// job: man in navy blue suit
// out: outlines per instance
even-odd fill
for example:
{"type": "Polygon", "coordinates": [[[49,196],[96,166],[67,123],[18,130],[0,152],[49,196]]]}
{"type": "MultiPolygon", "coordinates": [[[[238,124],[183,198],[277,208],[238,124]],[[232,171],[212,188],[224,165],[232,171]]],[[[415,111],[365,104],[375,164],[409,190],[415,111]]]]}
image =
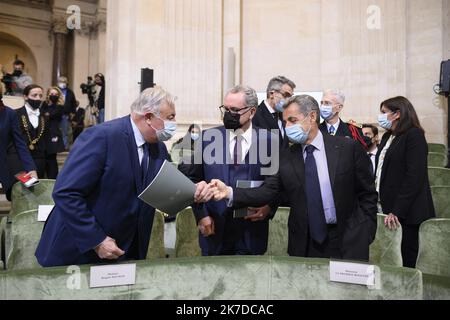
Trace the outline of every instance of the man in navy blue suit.
{"type": "MultiPolygon", "coordinates": [[[[253,89],[245,86],[236,86],[227,93],[224,100],[224,105],[220,107],[223,116],[224,126],[204,131],[201,144],[197,144],[196,156],[192,165],[188,167],[184,163],[179,169],[189,176],[192,181],[209,181],[213,179],[224,179],[228,184],[236,186],[238,180],[249,181],[264,181],[264,175],[275,174],[278,169],[272,161],[272,150],[278,154],[279,149],[278,132],[272,133],[266,130],[252,126],[252,119],[255,114],[258,101],[256,93],[253,89]]],[[[268,221],[272,214],[272,210],[269,205],[259,208],[251,208],[245,218],[235,218],[233,210],[229,207],[225,201],[219,202],[210,201],[204,205],[193,207],[200,231],[199,242],[204,256],[221,255],[261,255],[266,252],[268,237],[268,221]]]]}
{"type": "Polygon", "coordinates": [[[6,193],[8,199],[10,200],[10,196],[11,188],[15,182],[12,177],[13,172],[10,172],[10,168],[8,167],[7,156],[7,149],[10,144],[14,145],[22,164],[22,167],[27,171],[29,175],[37,178],[36,167],[34,162],[28,150],[28,148],[23,138],[19,128],[18,118],[15,111],[8,107],[4,106],[0,96],[0,176],[0,182],[6,193]]]}
{"type": "MultiPolygon", "coordinates": [[[[85,131],[77,140],[57,180],[53,194],[55,208],[47,220],[36,254],[38,262],[45,267],[78,264],[90,264],[110,260],[116,261],[146,259],[155,209],[140,201],[137,197],[153,179],[168,156],[166,145],[162,142],[172,138],[176,129],[175,97],[160,87],[146,89],[131,106],[131,115],[96,126],[85,131]]],[[[197,184],[196,200],[208,200],[212,197],[205,182],[197,184]]]]}

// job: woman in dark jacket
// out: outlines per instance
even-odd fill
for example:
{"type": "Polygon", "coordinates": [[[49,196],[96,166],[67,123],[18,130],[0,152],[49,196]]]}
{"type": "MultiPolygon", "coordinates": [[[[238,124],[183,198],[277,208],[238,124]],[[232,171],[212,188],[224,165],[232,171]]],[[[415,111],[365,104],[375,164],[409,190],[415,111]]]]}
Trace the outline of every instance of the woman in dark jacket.
{"type": "Polygon", "coordinates": [[[400,223],[402,227],[402,244],[401,248],[404,267],[415,268],[418,251],[418,236],[420,224],[426,220],[435,217],[435,212],[428,177],[427,163],[428,147],[424,132],[414,108],[410,101],[404,97],[395,97],[381,103],[379,119],[380,126],[387,130],[378,149],[376,179],[377,189],[382,210],[386,214],[385,225],[390,229],[395,229],[400,223]]]}
{"type": "Polygon", "coordinates": [[[47,137],[46,164],[46,175],[48,179],[56,179],[58,174],[57,153],[63,152],[65,149],[62,134],[60,127],[64,110],[64,95],[58,87],[50,87],[47,92],[46,100],[42,107],[42,112],[49,124],[49,133],[47,137]]]}

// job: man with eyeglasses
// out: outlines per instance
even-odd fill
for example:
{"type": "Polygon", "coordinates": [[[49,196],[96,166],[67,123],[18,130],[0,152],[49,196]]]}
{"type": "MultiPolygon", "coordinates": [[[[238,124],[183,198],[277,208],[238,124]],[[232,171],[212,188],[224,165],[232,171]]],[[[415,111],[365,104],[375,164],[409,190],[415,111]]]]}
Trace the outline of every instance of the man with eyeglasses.
{"type": "Polygon", "coordinates": [[[323,95],[320,108],[321,118],[324,119],[319,128],[323,134],[328,134],[334,136],[347,137],[359,142],[366,151],[370,142],[369,138],[365,137],[362,131],[362,126],[353,121],[345,122],[341,121],[340,115],[344,107],[345,99],[345,95],[338,90],[326,90],[323,95]]]}
{"type": "MultiPolygon", "coordinates": [[[[192,165],[183,164],[178,168],[194,182],[209,181],[213,179],[219,179],[233,186],[237,186],[237,181],[264,181],[264,168],[267,164],[263,165],[261,158],[266,156],[261,154],[267,151],[267,155],[272,155],[266,159],[274,163],[273,158],[278,155],[279,148],[277,144],[272,145],[272,135],[266,130],[259,129],[252,125],[252,120],[255,114],[258,100],[255,90],[246,86],[236,86],[227,92],[224,99],[224,105],[220,107],[224,126],[203,131],[201,143],[197,144],[194,158],[201,159],[200,164],[195,161],[192,165]],[[275,151],[275,156],[271,153],[271,149],[275,151]]],[[[235,213],[228,205],[226,201],[217,202],[211,201],[203,205],[192,205],[200,233],[199,240],[203,256],[228,255],[261,255],[266,252],[268,237],[268,220],[273,210],[267,204],[260,208],[249,208],[246,218],[235,217],[235,213]]],[[[278,139],[274,135],[273,140],[278,139]]]]}
{"type": "MultiPolygon", "coordinates": [[[[267,88],[267,99],[262,102],[259,106],[253,119],[253,125],[257,126],[257,127],[269,130],[279,130],[280,141],[285,141],[284,136],[285,137],[282,113],[283,113],[283,105],[285,104],[286,100],[293,96],[294,90],[296,87],[295,83],[283,76],[278,76],[271,79],[267,88]]],[[[287,146],[283,143],[280,143],[280,146],[287,146]]]]}

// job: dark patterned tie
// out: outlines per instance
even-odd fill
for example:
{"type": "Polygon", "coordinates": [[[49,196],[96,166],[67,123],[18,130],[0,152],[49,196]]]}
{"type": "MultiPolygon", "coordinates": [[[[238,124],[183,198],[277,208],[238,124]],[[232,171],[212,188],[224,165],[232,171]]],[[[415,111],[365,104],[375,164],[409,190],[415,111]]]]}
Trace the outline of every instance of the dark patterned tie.
{"type": "Polygon", "coordinates": [[[148,174],[149,156],[149,147],[147,143],[146,143],[142,146],[143,150],[143,157],[141,163],[141,169],[142,185],[144,189],[147,186],[145,185],[147,178],[148,174]]]}

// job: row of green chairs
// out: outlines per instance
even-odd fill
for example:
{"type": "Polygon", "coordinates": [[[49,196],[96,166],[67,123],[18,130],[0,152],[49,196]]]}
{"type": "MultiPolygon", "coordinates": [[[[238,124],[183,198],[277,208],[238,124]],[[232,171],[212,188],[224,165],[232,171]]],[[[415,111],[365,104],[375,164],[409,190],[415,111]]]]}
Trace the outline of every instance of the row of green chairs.
{"type": "Polygon", "coordinates": [[[432,143],[428,143],[428,151],[434,153],[448,154],[448,149],[445,144],[432,143]]]}

